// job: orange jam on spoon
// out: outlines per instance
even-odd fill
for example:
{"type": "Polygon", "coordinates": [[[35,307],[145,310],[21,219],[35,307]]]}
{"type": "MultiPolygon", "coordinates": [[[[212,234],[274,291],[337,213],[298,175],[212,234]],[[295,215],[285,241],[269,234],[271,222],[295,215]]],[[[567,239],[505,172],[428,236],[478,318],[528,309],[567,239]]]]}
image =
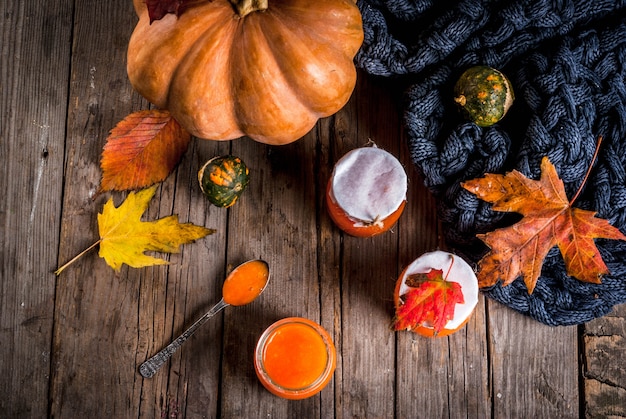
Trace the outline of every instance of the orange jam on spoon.
{"type": "Polygon", "coordinates": [[[266,389],[278,396],[288,399],[303,399],[318,393],[329,383],[336,366],[336,355],[334,346],[328,333],[318,324],[308,319],[293,317],[280,320],[272,325],[263,333],[257,345],[255,357],[255,369],[259,379],[266,389]]]}
{"type": "Polygon", "coordinates": [[[223,296],[223,300],[230,305],[235,306],[239,306],[247,304],[254,300],[264,289],[269,279],[269,266],[264,260],[251,260],[239,266],[229,274],[224,282],[222,290],[223,296]]]}

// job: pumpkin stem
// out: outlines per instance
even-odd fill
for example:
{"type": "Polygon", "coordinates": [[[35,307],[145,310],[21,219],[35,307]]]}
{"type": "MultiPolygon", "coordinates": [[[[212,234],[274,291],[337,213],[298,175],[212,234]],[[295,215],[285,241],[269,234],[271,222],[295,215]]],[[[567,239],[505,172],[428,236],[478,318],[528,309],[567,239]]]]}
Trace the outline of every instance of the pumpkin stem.
{"type": "Polygon", "coordinates": [[[229,0],[233,6],[240,17],[241,18],[245,17],[248,14],[257,11],[262,11],[268,9],[268,0],[229,0]]]}

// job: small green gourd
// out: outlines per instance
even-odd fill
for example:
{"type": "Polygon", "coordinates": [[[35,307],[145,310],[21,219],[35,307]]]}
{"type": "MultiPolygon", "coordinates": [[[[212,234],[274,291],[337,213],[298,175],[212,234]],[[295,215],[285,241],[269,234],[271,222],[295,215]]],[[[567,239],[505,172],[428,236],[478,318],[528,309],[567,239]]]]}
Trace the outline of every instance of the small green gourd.
{"type": "Polygon", "coordinates": [[[455,101],[461,109],[466,118],[482,127],[491,126],[503,118],[513,103],[514,99],[514,94],[511,83],[503,73],[493,68],[486,66],[476,66],[468,69],[461,75],[454,87],[455,101]]]}
{"type": "Polygon", "coordinates": [[[213,205],[224,208],[232,206],[243,192],[249,183],[249,171],[246,165],[240,158],[230,155],[214,157],[205,163],[198,172],[198,178],[202,192],[213,205]]]}

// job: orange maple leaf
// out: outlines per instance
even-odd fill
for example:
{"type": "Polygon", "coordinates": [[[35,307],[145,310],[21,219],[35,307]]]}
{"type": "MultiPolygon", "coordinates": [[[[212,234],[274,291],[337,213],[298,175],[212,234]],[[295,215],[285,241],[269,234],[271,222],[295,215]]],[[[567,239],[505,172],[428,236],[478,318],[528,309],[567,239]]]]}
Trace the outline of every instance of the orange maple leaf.
{"type": "Polygon", "coordinates": [[[609,272],[594,242],[595,238],[626,240],[626,236],[606,220],[595,217],[597,213],[572,207],[572,202],[568,201],[563,184],[550,160],[545,156],[541,163],[541,176],[539,180],[532,180],[515,170],[504,175],[488,174],[481,178],[464,182],[462,186],[482,199],[493,204],[493,210],[519,213],[524,216],[519,222],[509,227],[503,228],[477,236],[491,249],[479,262],[478,278],[480,287],[492,286],[501,280],[504,286],[521,276],[525,283],[529,294],[532,294],[540,274],[544,259],[551,248],[558,245],[566,266],[567,274],[585,282],[600,283],[601,276],[609,272]]]}
{"type": "Polygon", "coordinates": [[[439,269],[431,269],[428,273],[413,274],[407,280],[407,285],[411,285],[411,290],[401,296],[404,303],[397,308],[393,326],[395,330],[413,329],[421,325],[431,325],[436,333],[440,332],[453,317],[456,304],[465,302],[460,283],[452,281],[447,281],[443,277],[443,271],[439,269]]]}
{"type": "Polygon", "coordinates": [[[103,150],[101,158],[101,166],[103,174],[99,191],[141,189],[152,185],[165,179],[179,162],[187,148],[190,140],[190,134],[180,126],[167,110],[144,110],[130,114],[112,129],[103,150]]]}

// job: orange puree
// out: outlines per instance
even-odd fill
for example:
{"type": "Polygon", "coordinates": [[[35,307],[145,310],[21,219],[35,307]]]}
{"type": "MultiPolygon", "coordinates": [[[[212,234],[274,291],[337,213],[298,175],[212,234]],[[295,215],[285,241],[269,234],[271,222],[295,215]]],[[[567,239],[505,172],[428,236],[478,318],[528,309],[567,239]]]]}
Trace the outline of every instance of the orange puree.
{"type": "Polygon", "coordinates": [[[254,300],[263,290],[269,278],[269,269],[267,263],[261,260],[252,260],[239,266],[229,274],[223,285],[222,293],[224,301],[233,306],[238,306],[247,304],[254,300]]]}
{"type": "Polygon", "coordinates": [[[327,362],[328,356],[324,342],[320,335],[308,325],[301,323],[293,323],[282,326],[268,339],[263,356],[263,361],[267,374],[277,385],[290,389],[300,389],[311,385],[323,372],[327,362]]]}
{"type": "Polygon", "coordinates": [[[334,347],[326,331],[318,325],[310,320],[299,318],[288,318],[271,325],[259,341],[255,363],[257,374],[266,388],[273,393],[284,398],[294,399],[308,397],[320,391],[330,380],[335,367],[335,354],[334,347]]]}
{"type": "Polygon", "coordinates": [[[348,234],[357,237],[371,237],[388,231],[398,220],[402,214],[406,204],[406,200],[401,202],[400,206],[389,216],[374,223],[367,224],[356,220],[350,217],[335,201],[332,196],[331,185],[330,180],[327,185],[326,198],[327,209],[330,217],[339,228],[348,234]]]}

